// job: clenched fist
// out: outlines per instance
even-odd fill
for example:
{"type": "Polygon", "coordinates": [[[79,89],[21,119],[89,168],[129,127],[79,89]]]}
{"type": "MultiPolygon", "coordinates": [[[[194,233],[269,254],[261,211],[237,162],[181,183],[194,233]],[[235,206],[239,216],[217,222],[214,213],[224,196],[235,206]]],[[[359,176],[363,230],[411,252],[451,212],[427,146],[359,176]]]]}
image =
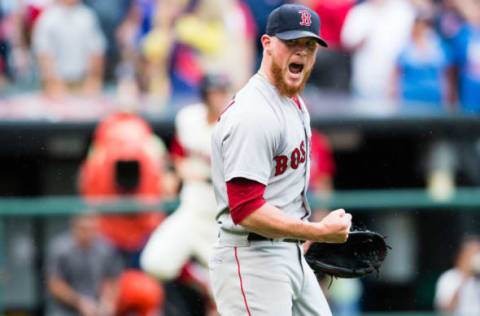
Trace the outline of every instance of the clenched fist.
{"type": "Polygon", "coordinates": [[[347,240],[351,225],[352,221],[352,216],[350,213],[346,213],[344,209],[339,209],[331,212],[326,216],[319,222],[314,224],[318,227],[318,235],[315,241],[335,243],[343,243],[347,240]]]}

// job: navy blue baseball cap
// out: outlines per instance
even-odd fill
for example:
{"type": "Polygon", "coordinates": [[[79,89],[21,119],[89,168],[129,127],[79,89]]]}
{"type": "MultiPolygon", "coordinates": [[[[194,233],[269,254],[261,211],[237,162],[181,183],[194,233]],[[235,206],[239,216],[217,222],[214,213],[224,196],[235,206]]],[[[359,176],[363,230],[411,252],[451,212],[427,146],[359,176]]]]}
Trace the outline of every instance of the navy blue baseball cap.
{"type": "Polygon", "coordinates": [[[321,46],[328,47],[328,45],[319,35],[321,22],[319,17],[316,12],[302,5],[290,4],[284,4],[271,12],[267,20],[266,35],[275,36],[282,40],[289,40],[308,37],[315,38],[321,46]]]}

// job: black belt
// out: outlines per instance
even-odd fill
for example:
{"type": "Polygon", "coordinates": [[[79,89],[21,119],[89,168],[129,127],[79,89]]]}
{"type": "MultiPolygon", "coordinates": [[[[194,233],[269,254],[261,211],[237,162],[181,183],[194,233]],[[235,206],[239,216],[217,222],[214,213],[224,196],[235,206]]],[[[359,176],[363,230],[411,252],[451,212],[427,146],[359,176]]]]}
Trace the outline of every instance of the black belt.
{"type": "MultiPolygon", "coordinates": [[[[274,239],[272,238],[268,238],[258,234],[251,232],[248,234],[247,240],[250,241],[274,241],[274,239]]],[[[285,242],[296,243],[304,243],[305,241],[297,239],[287,238],[285,239],[281,240],[285,242]]]]}

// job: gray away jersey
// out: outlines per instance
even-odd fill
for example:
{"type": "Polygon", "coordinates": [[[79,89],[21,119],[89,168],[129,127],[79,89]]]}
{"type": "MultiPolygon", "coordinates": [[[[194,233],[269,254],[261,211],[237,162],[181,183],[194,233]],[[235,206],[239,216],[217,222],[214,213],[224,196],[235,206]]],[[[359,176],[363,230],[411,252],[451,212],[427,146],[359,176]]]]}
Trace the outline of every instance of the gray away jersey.
{"type": "Polygon", "coordinates": [[[226,182],[237,177],[243,177],[266,185],[264,199],[271,204],[279,208],[292,217],[299,219],[306,219],[310,214],[310,208],[306,199],[306,193],[309,179],[310,167],[310,144],[311,138],[310,119],[307,109],[301,100],[301,110],[296,102],[289,98],[280,95],[275,87],[263,76],[256,74],[249,81],[236,95],[221,115],[212,135],[212,178],[214,185],[218,209],[217,220],[223,229],[234,232],[245,232],[246,228],[234,224],[230,215],[226,186],[226,182]]]}

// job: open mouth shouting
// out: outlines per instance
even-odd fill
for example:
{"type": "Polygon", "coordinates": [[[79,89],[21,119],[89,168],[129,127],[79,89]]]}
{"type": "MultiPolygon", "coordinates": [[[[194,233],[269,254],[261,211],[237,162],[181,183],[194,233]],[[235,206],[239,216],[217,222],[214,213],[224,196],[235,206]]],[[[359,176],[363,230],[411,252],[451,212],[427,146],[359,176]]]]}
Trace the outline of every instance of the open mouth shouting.
{"type": "Polygon", "coordinates": [[[289,74],[292,79],[300,79],[304,68],[304,64],[300,63],[293,62],[288,65],[288,70],[289,74]]]}

